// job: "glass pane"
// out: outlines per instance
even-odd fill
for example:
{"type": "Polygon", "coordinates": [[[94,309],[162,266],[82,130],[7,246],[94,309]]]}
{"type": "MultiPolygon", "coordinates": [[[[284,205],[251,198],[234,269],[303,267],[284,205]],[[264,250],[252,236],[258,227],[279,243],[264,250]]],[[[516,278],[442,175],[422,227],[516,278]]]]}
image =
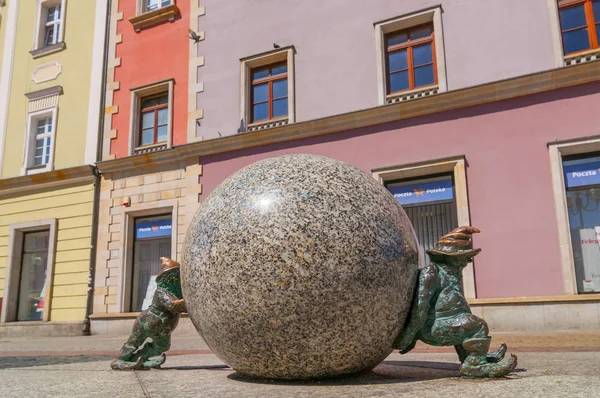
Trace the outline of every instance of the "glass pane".
{"type": "Polygon", "coordinates": [[[398,44],[404,43],[409,40],[408,39],[408,33],[406,32],[398,32],[387,36],[387,47],[392,46],[398,44]]]}
{"type": "Polygon", "coordinates": [[[271,75],[274,76],[280,74],[286,73],[287,71],[287,64],[281,64],[283,65],[279,65],[272,68],[271,75]]]}
{"type": "Polygon", "coordinates": [[[273,82],[273,98],[287,97],[288,90],[287,92],[288,84],[287,79],[283,79],[278,81],[273,82]]]}
{"type": "Polygon", "coordinates": [[[592,2],[594,17],[595,22],[600,22],[600,0],[596,1],[592,2]]]}
{"type": "Polygon", "coordinates": [[[419,46],[413,48],[413,66],[416,66],[431,63],[433,62],[432,53],[432,45],[430,44],[419,46]]]}
{"type": "Polygon", "coordinates": [[[57,19],[59,19],[58,7],[49,7],[47,13],[47,22],[52,22],[57,19]]]}
{"type": "Polygon", "coordinates": [[[600,43],[600,24],[597,24],[596,27],[596,34],[598,43],[600,43]]]}
{"type": "Polygon", "coordinates": [[[565,8],[560,10],[560,17],[562,29],[563,31],[575,28],[580,27],[586,26],[586,19],[584,5],[580,5],[573,7],[565,8]]]}
{"type": "Polygon", "coordinates": [[[432,32],[432,30],[431,26],[425,26],[416,29],[410,32],[410,34],[411,40],[415,40],[421,38],[430,36],[432,32]]]}
{"type": "Polygon", "coordinates": [[[34,166],[42,166],[46,164],[42,155],[38,156],[40,157],[35,156],[34,166]]]}
{"type": "Polygon", "coordinates": [[[163,142],[167,141],[167,126],[165,125],[163,126],[159,126],[157,130],[157,143],[159,142],[163,142]]]}
{"type": "Polygon", "coordinates": [[[171,4],[171,0],[163,0],[161,4],[162,7],[165,7],[171,4]]]}
{"type": "Polygon", "coordinates": [[[421,67],[415,68],[415,87],[433,84],[434,82],[434,74],[433,65],[427,65],[421,67]]]}
{"type": "Polygon", "coordinates": [[[159,0],[146,0],[146,9],[147,11],[151,11],[159,8],[159,0]]]}
{"type": "Polygon", "coordinates": [[[149,128],[151,129],[144,129],[142,132],[142,140],[141,145],[150,145],[154,143],[154,132],[153,128],[149,128]]]}
{"type": "Polygon", "coordinates": [[[47,46],[54,44],[54,25],[51,25],[46,27],[45,37],[44,41],[44,45],[47,46]]]}
{"type": "Polygon", "coordinates": [[[154,113],[152,110],[151,112],[147,112],[142,114],[142,128],[150,128],[154,126],[154,113]]]}
{"type": "Polygon", "coordinates": [[[388,59],[389,71],[391,72],[399,70],[408,69],[407,56],[407,50],[402,50],[395,52],[388,54],[388,59]]]}
{"type": "Polygon", "coordinates": [[[266,103],[255,104],[253,107],[253,121],[256,121],[268,119],[268,103],[264,102],[266,103]]]}
{"type": "Polygon", "coordinates": [[[268,77],[269,73],[269,67],[255,70],[252,71],[252,76],[253,80],[259,79],[263,78],[268,77]]]}
{"type": "Polygon", "coordinates": [[[168,122],[168,109],[166,108],[164,109],[162,109],[158,110],[158,125],[166,125],[168,122]]]}
{"type": "Polygon", "coordinates": [[[168,95],[164,95],[156,99],[157,103],[157,104],[161,105],[162,104],[167,104],[168,102],[168,95]]]}
{"type": "Polygon", "coordinates": [[[587,28],[584,29],[576,30],[565,33],[563,33],[563,40],[564,50],[566,54],[589,49],[590,47],[588,32],[587,28]]]}
{"type": "Polygon", "coordinates": [[[144,99],[142,102],[142,107],[141,105],[142,110],[144,108],[154,107],[153,106],[157,105],[157,100],[156,98],[153,98],[149,99],[144,99]]]}
{"type": "Polygon", "coordinates": [[[273,118],[285,116],[288,114],[288,102],[287,98],[277,100],[273,101],[273,118]]]}
{"type": "Polygon", "coordinates": [[[408,71],[403,71],[401,72],[393,73],[389,75],[390,83],[390,91],[391,93],[399,91],[409,89],[408,71]]]}
{"type": "Polygon", "coordinates": [[[269,100],[268,99],[268,83],[264,83],[259,85],[253,86],[253,103],[261,102],[269,100]]]}
{"type": "Polygon", "coordinates": [[[17,321],[25,321],[42,320],[44,307],[45,286],[47,265],[49,233],[47,230],[40,232],[32,232],[24,234],[23,245],[23,251],[21,265],[21,272],[19,284],[19,295],[17,315],[17,321]]]}
{"type": "Polygon", "coordinates": [[[41,157],[43,153],[43,147],[36,147],[35,154],[36,159],[37,157],[41,157]]]}

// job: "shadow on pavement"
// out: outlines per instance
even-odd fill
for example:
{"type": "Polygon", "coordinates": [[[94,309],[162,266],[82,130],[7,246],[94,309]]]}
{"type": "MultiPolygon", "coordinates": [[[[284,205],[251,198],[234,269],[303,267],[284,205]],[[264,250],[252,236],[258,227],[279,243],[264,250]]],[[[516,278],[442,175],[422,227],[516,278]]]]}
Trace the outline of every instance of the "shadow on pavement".
{"type": "Polygon", "coordinates": [[[229,366],[225,365],[211,365],[199,366],[195,366],[191,365],[193,366],[161,366],[160,370],[213,370],[230,369],[229,366]]]}
{"type": "Polygon", "coordinates": [[[228,375],[228,378],[236,381],[259,384],[303,386],[309,385],[313,386],[360,385],[400,383],[460,377],[459,365],[454,363],[440,362],[396,361],[384,361],[372,370],[354,375],[340,377],[327,379],[300,381],[289,381],[262,379],[258,379],[245,376],[237,372],[228,375]]]}
{"type": "Polygon", "coordinates": [[[0,369],[11,369],[33,367],[40,366],[57,365],[103,361],[111,360],[114,358],[107,356],[88,356],[83,355],[79,356],[42,356],[38,357],[30,356],[18,356],[0,357],[0,369]]]}

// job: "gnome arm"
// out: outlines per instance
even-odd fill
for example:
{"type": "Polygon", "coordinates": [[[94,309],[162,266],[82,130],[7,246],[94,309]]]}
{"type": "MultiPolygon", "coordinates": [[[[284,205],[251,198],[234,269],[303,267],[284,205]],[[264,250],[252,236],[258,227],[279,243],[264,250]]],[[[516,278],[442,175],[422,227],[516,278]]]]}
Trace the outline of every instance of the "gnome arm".
{"type": "Polygon", "coordinates": [[[429,310],[430,310],[432,297],[439,288],[439,276],[433,263],[420,271],[418,281],[418,288],[416,293],[414,299],[409,321],[396,340],[393,347],[399,349],[401,353],[407,353],[415,346],[418,334],[425,324],[429,310]]]}

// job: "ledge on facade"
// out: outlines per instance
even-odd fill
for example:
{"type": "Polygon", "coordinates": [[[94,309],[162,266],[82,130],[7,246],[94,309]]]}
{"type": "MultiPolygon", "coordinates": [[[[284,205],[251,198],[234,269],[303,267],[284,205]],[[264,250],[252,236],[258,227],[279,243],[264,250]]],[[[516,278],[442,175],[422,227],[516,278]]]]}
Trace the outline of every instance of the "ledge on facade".
{"type": "Polygon", "coordinates": [[[58,95],[62,95],[63,93],[63,87],[59,85],[51,87],[45,89],[27,93],[25,93],[25,96],[31,101],[41,98],[51,96],[58,95]]]}
{"type": "Polygon", "coordinates": [[[281,126],[289,124],[289,118],[285,117],[286,118],[281,118],[268,120],[263,122],[258,122],[247,125],[247,131],[250,132],[255,131],[272,128],[281,126]]]}
{"type": "Polygon", "coordinates": [[[179,161],[185,158],[211,155],[323,135],[407,119],[515,98],[588,83],[600,81],[600,62],[589,62],[566,68],[560,68],[453,91],[449,91],[416,99],[303,122],[298,122],[282,126],[191,143],[156,152],[103,161],[97,164],[100,171],[106,173],[121,171],[140,166],[179,161]]]}
{"type": "Polygon", "coordinates": [[[138,32],[144,28],[164,21],[168,21],[173,22],[180,13],[179,9],[175,4],[171,4],[171,5],[138,15],[129,19],[130,22],[133,26],[135,31],[138,32]]]}
{"type": "Polygon", "coordinates": [[[556,303],[581,302],[600,301],[600,294],[582,294],[578,295],[570,295],[548,296],[522,297],[498,298],[490,298],[468,299],[469,305],[494,305],[515,304],[556,303]]]}
{"type": "Polygon", "coordinates": [[[564,65],[569,66],[587,62],[595,61],[600,59],[600,49],[594,49],[576,53],[577,54],[568,55],[564,57],[564,65]]]}
{"type": "Polygon", "coordinates": [[[66,48],[66,44],[64,41],[55,44],[39,48],[40,49],[31,50],[30,53],[34,59],[50,54],[58,52],[63,50],[66,48]]]}
{"type": "Polygon", "coordinates": [[[65,169],[57,170],[42,173],[27,175],[0,180],[0,196],[11,194],[17,192],[22,193],[33,190],[43,188],[47,186],[58,185],[70,182],[75,182],[92,181],[94,176],[94,167],[87,165],[65,169]]]}
{"type": "Polygon", "coordinates": [[[429,87],[423,88],[395,93],[386,96],[386,103],[391,104],[410,100],[417,99],[436,94],[440,91],[438,86],[431,86],[429,87]]]}

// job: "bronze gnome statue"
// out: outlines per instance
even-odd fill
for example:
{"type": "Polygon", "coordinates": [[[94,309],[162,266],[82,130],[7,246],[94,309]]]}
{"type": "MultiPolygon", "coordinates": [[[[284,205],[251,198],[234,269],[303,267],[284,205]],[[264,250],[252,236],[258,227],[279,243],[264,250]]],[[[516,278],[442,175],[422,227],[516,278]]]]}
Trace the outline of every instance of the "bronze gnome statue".
{"type": "Polygon", "coordinates": [[[132,332],[128,340],[121,348],[119,358],[110,363],[113,370],[133,370],[157,368],[164,363],[166,359],[165,352],[170,349],[171,333],[177,326],[181,313],[187,311],[182,296],[180,277],[180,264],[166,257],[161,257],[162,269],[156,278],[157,287],[153,297],[151,305],[138,316],[133,326],[132,332]],[[153,340],[144,344],[148,338],[153,340]]]}
{"type": "Polygon", "coordinates": [[[462,284],[462,272],[465,267],[482,249],[473,249],[471,237],[473,233],[480,233],[478,229],[468,226],[457,228],[445,235],[436,243],[435,248],[427,251],[432,263],[420,270],[418,281],[418,287],[408,323],[393,346],[403,354],[413,349],[418,339],[433,346],[454,346],[461,362],[460,371],[465,378],[481,378],[504,377],[517,367],[517,358],[513,353],[509,360],[501,363],[508,348],[503,342],[498,350],[488,354],[491,340],[488,327],[484,320],[472,314],[464,294],[462,284]]]}

